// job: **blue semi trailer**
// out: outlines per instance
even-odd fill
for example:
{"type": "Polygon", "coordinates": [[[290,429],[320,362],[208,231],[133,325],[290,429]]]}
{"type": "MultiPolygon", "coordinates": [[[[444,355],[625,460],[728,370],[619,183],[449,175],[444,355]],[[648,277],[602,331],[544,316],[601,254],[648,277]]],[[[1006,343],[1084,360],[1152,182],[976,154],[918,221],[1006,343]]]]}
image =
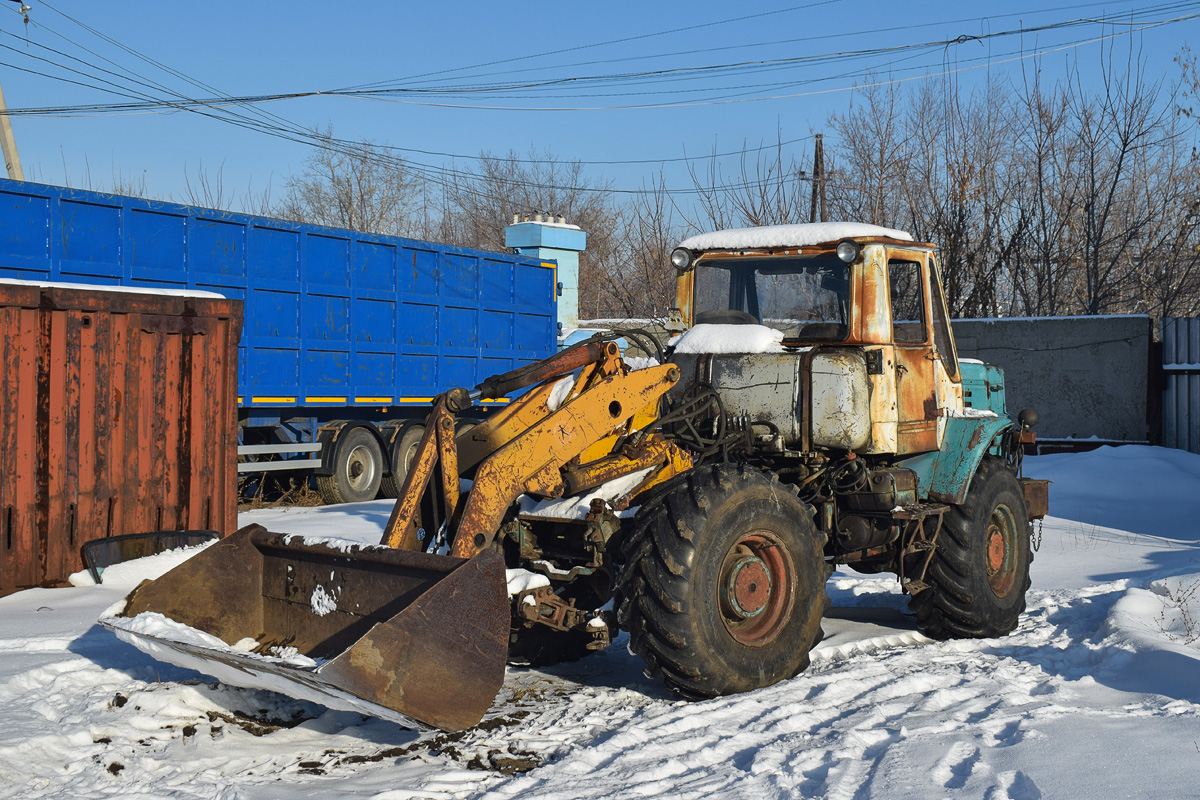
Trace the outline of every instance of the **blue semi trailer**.
{"type": "Polygon", "coordinates": [[[313,471],[327,503],[397,496],[409,455],[420,437],[425,412],[433,396],[456,386],[475,386],[483,378],[544,358],[557,350],[557,302],[563,284],[555,254],[571,262],[583,243],[583,232],[555,226],[542,235],[528,223],[508,229],[517,253],[496,253],[108,194],[0,179],[0,279],[11,279],[208,291],[244,301],[244,322],[238,362],[239,474],[285,469],[313,471]],[[545,247],[566,235],[571,238],[564,251],[545,247]]]}

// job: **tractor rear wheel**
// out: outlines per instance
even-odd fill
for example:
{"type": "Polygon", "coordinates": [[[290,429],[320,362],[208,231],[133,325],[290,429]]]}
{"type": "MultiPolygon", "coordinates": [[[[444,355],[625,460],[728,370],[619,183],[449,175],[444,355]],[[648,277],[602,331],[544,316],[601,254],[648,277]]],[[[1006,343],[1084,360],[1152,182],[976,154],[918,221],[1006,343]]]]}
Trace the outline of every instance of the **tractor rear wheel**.
{"type": "Polygon", "coordinates": [[[945,514],[942,528],[925,580],[929,587],[912,596],[910,607],[915,611],[919,630],[933,639],[984,638],[1006,635],[1016,627],[1020,615],[1025,609],[1025,596],[1030,583],[1029,572],[1032,559],[1028,516],[1023,493],[1017,479],[1000,458],[984,457],[972,481],[964,502],[949,509],[945,514]]]}
{"type": "Polygon", "coordinates": [[[638,511],[630,536],[623,542],[624,565],[618,579],[616,597],[619,624],[630,633],[630,650],[645,661],[647,675],[659,678],[687,697],[701,698],[754,690],[791,677],[808,667],[809,651],[821,635],[821,619],[830,602],[824,588],[830,571],[823,559],[823,538],[815,529],[812,510],[774,475],[744,466],[724,464],[692,470],[649,498],[638,511]]]}

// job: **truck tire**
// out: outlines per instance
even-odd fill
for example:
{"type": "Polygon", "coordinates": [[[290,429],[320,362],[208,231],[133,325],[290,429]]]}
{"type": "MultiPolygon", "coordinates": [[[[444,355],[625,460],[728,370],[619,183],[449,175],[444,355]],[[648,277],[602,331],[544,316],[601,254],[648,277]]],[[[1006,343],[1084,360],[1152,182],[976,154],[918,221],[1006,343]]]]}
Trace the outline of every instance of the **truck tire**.
{"type": "Polygon", "coordinates": [[[335,442],[334,468],[333,475],[317,475],[317,485],[326,503],[330,504],[373,500],[378,492],[384,470],[382,450],[376,437],[368,428],[354,427],[340,435],[335,442]]]}
{"type": "Polygon", "coordinates": [[[808,667],[809,651],[821,635],[821,620],[829,602],[824,585],[831,571],[823,559],[823,537],[814,529],[812,509],[774,475],[744,466],[724,464],[692,470],[649,498],[636,515],[631,534],[623,542],[624,564],[617,582],[616,604],[620,626],[630,632],[630,650],[645,662],[647,676],[659,678],[686,697],[701,698],[754,690],[791,677],[808,667]]]}
{"type": "Polygon", "coordinates": [[[929,587],[911,597],[910,606],[916,614],[918,629],[927,636],[941,640],[956,638],[984,638],[1002,636],[1012,631],[1025,607],[1025,594],[1030,585],[1029,572],[1032,556],[1025,499],[1017,479],[1000,458],[985,456],[974,476],[964,502],[946,511],[941,532],[925,580],[929,587]]]}
{"type": "Polygon", "coordinates": [[[392,499],[399,498],[408,470],[425,430],[424,424],[412,421],[403,425],[394,439],[390,448],[391,473],[382,477],[379,493],[381,497],[392,499]]]}

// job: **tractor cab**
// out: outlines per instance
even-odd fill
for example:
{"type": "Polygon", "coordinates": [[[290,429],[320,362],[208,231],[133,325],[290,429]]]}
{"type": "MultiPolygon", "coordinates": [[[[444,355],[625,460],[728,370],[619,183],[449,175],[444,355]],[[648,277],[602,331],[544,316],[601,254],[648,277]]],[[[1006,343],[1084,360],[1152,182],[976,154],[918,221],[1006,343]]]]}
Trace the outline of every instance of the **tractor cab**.
{"type": "MultiPolygon", "coordinates": [[[[863,453],[921,453],[939,448],[946,414],[963,412],[961,380],[933,245],[913,241],[908,233],[860,223],[822,223],[730,230],[690,237],[670,255],[677,272],[677,324],[683,331],[705,325],[761,325],[782,333],[781,350],[817,359],[818,386],[829,369],[822,361],[836,360],[840,376],[832,384],[838,404],[857,410],[850,416],[839,414],[837,423],[865,433],[825,436],[826,440],[863,453]]],[[[749,378],[769,360],[758,354],[737,372],[749,378]]],[[[823,422],[810,418],[796,420],[797,436],[823,422]]],[[[812,375],[810,362],[798,365],[796,375],[812,375]]],[[[746,402],[759,405],[764,398],[756,397],[746,402]]]]}

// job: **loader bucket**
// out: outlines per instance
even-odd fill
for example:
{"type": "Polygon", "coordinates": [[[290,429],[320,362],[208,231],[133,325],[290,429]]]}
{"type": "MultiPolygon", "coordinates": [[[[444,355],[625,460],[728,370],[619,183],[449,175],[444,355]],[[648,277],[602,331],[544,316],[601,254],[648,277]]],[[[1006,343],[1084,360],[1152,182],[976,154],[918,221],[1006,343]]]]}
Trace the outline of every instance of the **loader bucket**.
{"type": "Polygon", "coordinates": [[[503,559],[491,550],[466,560],[337,540],[331,542],[271,532],[250,524],[155,580],[143,582],[99,621],[123,639],[161,660],[208,674],[228,684],[276,691],[329,706],[396,720],[402,724],[460,730],[478,723],[498,693],[504,676],[510,620],[503,559]]]}

